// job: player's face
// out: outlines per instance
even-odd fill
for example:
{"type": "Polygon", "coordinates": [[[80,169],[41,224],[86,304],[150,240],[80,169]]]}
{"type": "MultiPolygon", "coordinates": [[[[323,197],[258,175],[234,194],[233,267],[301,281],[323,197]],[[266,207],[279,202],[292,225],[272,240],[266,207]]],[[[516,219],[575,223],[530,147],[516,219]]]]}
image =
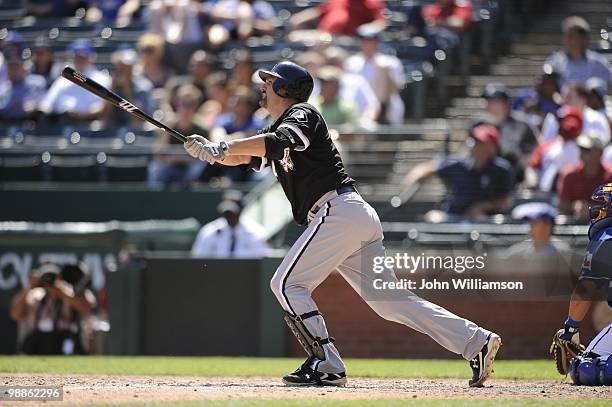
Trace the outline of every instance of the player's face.
{"type": "Polygon", "coordinates": [[[276,95],[273,89],[273,84],[276,79],[272,77],[268,77],[265,82],[261,85],[260,89],[261,95],[260,106],[266,108],[268,107],[270,98],[273,101],[276,95]]]}

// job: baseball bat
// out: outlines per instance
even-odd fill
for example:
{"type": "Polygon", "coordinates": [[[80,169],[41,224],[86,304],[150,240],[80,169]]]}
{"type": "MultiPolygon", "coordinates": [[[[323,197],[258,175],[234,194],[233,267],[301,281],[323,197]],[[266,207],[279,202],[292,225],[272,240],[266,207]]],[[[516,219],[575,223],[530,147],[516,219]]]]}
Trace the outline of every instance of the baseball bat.
{"type": "Polygon", "coordinates": [[[161,130],[167,132],[182,142],[186,142],[186,136],[155,119],[148,114],[142,111],[131,103],[90,78],[70,67],[66,66],[62,72],[62,76],[79,86],[112,104],[141,119],[152,124],[161,130]]]}

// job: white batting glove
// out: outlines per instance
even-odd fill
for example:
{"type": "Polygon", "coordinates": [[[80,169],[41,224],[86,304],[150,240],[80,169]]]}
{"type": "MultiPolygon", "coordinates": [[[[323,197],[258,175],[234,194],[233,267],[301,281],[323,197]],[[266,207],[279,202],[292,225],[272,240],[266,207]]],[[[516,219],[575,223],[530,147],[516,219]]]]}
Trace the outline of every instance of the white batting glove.
{"type": "Polygon", "coordinates": [[[205,149],[205,145],[211,144],[205,137],[195,134],[188,137],[186,142],[184,144],[184,148],[191,157],[196,158],[202,161],[206,161],[212,164],[215,162],[215,158],[209,153],[208,154],[208,149],[205,149]]]}
{"type": "Polygon", "coordinates": [[[230,155],[229,152],[229,145],[224,140],[219,143],[209,143],[204,145],[203,147],[207,154],[213,157],[214,161],[223,161],[226,157],[230,155]]]}

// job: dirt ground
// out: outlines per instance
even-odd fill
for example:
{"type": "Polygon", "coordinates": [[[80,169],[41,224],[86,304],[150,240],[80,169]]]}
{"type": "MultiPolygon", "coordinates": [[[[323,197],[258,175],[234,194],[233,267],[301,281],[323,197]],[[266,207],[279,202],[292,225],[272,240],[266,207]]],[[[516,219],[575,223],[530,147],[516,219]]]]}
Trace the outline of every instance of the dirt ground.
{"type": "MultiPolygon", "coordinates": [[[[250,378],[224,377],[209,378],[193,377],[113,376],[88,375],[1,375],[0,386],[64,386],[64,403],[53,402],[49,405],[72,404],[137,402],[159,402],[179,400],[228,400],[244,398],[364,399],[407,398],[451,399],[490,399],[494,398],[513,399],[519,398],[540,399],[612,399],[612,387],[593,387],[575,386],[557,381],[520,381],[491,379],[484,388],[468,388],[466,380],[434,379],[386,379],[350,378],[346,388],[325,387],[289,388],[284,386],[279,379],[255,377],[250,378]]],[[[24,407],[41,403],[21,402],[1,404],[24,407]]]]}

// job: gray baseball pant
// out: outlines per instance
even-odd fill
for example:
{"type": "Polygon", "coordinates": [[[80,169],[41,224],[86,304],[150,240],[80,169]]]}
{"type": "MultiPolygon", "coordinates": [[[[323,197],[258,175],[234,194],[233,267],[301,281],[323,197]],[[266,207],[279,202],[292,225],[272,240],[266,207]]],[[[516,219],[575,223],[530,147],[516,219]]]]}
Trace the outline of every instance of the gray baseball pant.
{"type": "MultiPolygon", "coordinates": [[[[318,309],[311,296],[314,289],[327,278],[332,271],[337,270],[351,286],[377,314],[388,320],[403,324],[429,336],[443,347],[469,360],[475,357],[484,345],[491,332],[405,290],[388,293],[373,292],[373,280],[379,278],[391,282],[397,280],[393,269],[387,268],[380,274],[372,273],[373,256],[385,256],[382,227],[376,211],[355,192],[338,195],[334,192],[326,194],[316,205],[321,208],[313,215],[308,227],[291,248],[271,280],[271,287],[284,310],[295,316],[304,314],[318,309]]],[[[336,347],[330,343],[323,345],[326,360],[315,360],[311,366],[317,371],[327,373],[345,372],[345,366],[336,347]]],[[[328,332],[323,317],[319,315],[302,320],[305,326],[314,338],[328,338],[328,332]]]]}

